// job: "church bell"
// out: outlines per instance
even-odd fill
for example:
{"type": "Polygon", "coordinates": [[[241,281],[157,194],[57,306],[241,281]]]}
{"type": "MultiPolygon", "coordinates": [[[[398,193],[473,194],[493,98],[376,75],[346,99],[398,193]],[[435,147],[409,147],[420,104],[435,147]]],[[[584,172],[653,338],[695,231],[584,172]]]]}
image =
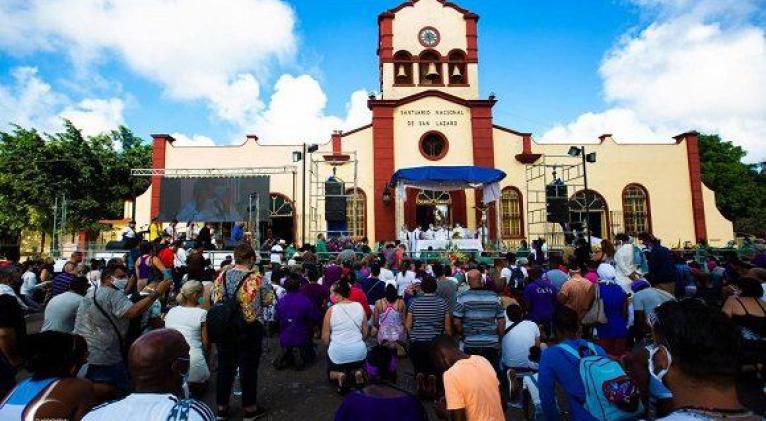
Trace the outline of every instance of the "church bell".
{"type": "Polygon", "coordinates": [[[440,75],[437,70],[436,65],[434,62],[430,62],[428,65],[426,73],[425,78],[431,80],[436,80],[440,78],[440,75]]]}
{"type": "Polygon", "coordinates": [[[397,78],[400,79],[406,79],[408,76],[404,65],[399,65],[398,67],[397,78]]]}
{"type": "Polygon", "coordinates": [[[454,65],[453,70],[451,76],[452,79],[462,79],[462,73],[460,69],[460,66],[456,65],[454,65]]]}

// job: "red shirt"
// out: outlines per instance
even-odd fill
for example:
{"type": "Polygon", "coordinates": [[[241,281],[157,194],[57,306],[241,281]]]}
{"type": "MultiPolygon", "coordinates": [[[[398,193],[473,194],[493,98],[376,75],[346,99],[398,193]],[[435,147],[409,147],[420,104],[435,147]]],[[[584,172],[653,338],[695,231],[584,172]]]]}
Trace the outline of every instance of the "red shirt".
{"type": "Polygon", "coordinates": [[[165,247],[158,252],[157,256],[165,267],[167,269],[172,269],[174,262],[174,250],[170,247],[165,247]]]}
{"type": "Polygon", "coordinates": [[[372,312],[369,305],[365,294],[363,290],[355,286],[353,286],[350,293],[349,300],[351,301],[360,303],[362,306],[368,319],[370,318],[372,312]]]}

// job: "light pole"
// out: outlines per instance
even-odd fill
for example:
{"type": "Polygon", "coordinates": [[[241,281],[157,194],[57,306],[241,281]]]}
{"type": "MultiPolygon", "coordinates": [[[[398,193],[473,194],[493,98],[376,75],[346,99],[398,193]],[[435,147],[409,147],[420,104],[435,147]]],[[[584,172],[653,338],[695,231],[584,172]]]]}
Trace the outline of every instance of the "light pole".
{"type": "Polygon", "coordinates": [[[306,164],[307,156],[317,151],[319,147],[315,144],[310,146],[303,142],[302,148],[302,152],[297,151],[293,152],[293,162],[297,162],[302,161],[302,187],[301,220],[302,244],[306,244],[306,164]]]}
{"type": "Polygon", "coordinates": [[[597,156],[595,152],[588,154],[584,146],[579,147],[571,146],[567,154],[572,157],[576,157],[580,156],[582,159],[583,172],[584,190],[585,209],[586,217],[585,221],[586,223],[586,233],[589,247],[592,251],[592,244],[590,224],[590,206],[587,170],[587,163],[595,163],[597,159],[597,156]]]}

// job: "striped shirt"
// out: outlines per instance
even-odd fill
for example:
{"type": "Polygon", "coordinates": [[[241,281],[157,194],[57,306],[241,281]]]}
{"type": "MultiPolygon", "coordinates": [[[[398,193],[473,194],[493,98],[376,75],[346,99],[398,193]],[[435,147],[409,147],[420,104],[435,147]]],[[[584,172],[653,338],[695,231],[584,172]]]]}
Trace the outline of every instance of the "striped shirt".
{"type": "Polygon", "coordinates": [[[494,291],[471,289],[458,295],[456,305],[453,313],[454,317],[462,320],[462,326],[464,337],[464,343],[466,347],[489,348],[499,348],[499,339],[497,329],[497,319],[504,319],[504,312],[497,295],[494,291]]]}
{"type": "Polygon", "coordinates": [[[410,305],[409,311],[412,315],[412,330],[410,333],[410,342],[430,341],[437,336],[444,332],[445,316],[448,311],[448,304],[440,297],[433,293],[427,293],[418,296],[413,299],[410,305]]]}
{"type": "Polygon", "coordinates": [[[216,417],[207,405],[197,400],[181,400],[170,394],[134,393],[120,400],[106,403],[92,409],[83,419],[84,421],[115,420],[167,421],[215,421],[216,417]]]}

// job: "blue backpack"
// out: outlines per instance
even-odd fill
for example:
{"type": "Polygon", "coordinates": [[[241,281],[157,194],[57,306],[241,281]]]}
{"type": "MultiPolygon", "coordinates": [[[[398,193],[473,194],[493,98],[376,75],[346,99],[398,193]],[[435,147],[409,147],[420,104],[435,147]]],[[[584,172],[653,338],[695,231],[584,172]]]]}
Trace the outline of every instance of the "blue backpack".
{"type": "Polygon", "coordinates": [[[581,403],[587,412],[596,419],[604,421],[614,421],[635,419],[643,413],[639,389],[635,382],[627,375],[622,367],[618,362],[607,357],[597,355],[593,344],[588,343],[589,355],[582,356],[579,352],[569,345],[561,343],[559,347],[579,360],[579,372],[585,391],[585,401],[581,403]]]}

